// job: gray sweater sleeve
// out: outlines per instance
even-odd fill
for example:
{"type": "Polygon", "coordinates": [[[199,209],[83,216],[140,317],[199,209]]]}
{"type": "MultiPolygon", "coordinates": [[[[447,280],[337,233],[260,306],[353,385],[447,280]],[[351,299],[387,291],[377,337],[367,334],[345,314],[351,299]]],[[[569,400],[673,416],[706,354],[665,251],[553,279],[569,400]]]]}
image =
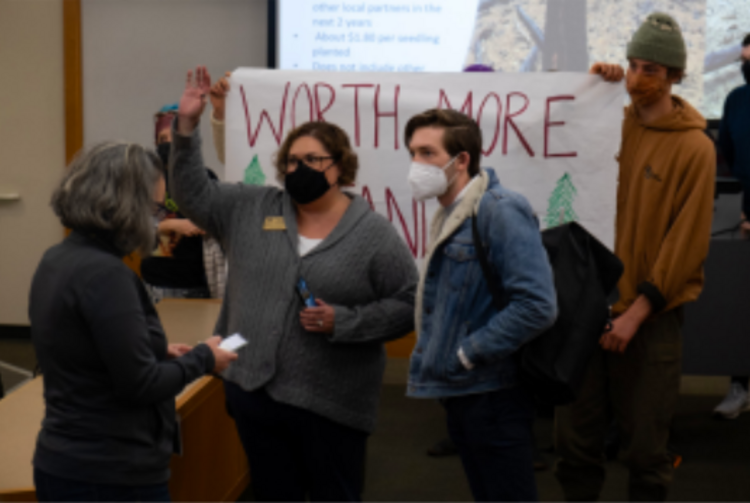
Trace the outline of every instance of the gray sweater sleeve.
{"type": "Polygon", "coordinates": [[[201,150],[202,141],[197,127],[189,137],[178,134],[175,121],[172,128],[173,139],[169,170],[171,194],[179,206],[181,212],[202,229],[223,242],[231,232],[231,218],[235,205],[243,198],[259,197],[266,189],[262,187],[224,183],[210,180],[206,171],[201,150]]]}
{"type": "Polygon", "coordinates": [[[414,261],[404,243],[389,224],[378,249],[372,258],[369,267],[370,282],[374,289],[378,299],[368,304],[350,307],[334,305],[335,317],[334,332],[329,340],[334,343],[379,343],[404,337],[414,330],[414,304],[418,274],[414,261]]]}

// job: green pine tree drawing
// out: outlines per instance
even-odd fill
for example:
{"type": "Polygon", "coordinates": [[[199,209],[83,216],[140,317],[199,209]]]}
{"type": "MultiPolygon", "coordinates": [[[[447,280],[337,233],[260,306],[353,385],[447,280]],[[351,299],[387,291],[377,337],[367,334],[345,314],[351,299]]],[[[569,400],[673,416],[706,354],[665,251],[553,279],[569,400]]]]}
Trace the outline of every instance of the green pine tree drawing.
{"type": "Polygon", "coordinates": [[[258,159],[258,155],[256,154],[246,169],[244,173],[244,183],[254,185],[264,185],[266,180],[266,176],[263,172],[262,168],[258,159]]]}
{"type": "Polygon", "coordinates": [[[570,175],[567,173],[558,180],[555,187],[548,201],[549,204],[545,221],[547,228],[559,226],[569,222],[579,220],[573,208],[574,200],[577,194],[577,190],[573,183],[570,175]]]}

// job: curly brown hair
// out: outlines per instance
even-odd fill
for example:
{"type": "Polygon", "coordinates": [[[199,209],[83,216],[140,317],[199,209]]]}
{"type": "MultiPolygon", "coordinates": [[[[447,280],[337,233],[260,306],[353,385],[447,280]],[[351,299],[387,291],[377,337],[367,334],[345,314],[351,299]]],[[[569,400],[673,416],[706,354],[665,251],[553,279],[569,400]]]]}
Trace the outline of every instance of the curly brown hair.
{"type": "Polygon", "coordinates": [[[290,131],[274,157],[274,163],[279,181],[283,184],[287,171],[286,160],[292,145],[299,138],[308,136],[318,140],[333,159],[341,172],[337,183],[341,186],[354,185],[359,166],[357,154],[353,150],[347,133],[337,125],[325,122],[307,122],[290,131]]]}

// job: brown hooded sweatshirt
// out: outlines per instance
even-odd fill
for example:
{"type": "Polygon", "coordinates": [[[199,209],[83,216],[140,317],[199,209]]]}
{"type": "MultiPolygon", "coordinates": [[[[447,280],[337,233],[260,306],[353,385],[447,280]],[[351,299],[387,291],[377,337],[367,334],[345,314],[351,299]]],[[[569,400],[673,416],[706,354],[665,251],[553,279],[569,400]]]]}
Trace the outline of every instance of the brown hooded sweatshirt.
{"type": "Polygon", "coordinates": [[[714,145],[704,133],[706,122],[699,112],[681,98],[673,96],[674,109],[671,113],[648,125],[643,124],[632,105],[625,109],[621,152],[619,158],[620,170],[618,191],[615,251],[626,267],[619,283],[620,299],[613,309],[615,315],[622,314],[642,293],[650,302],[653,314],[672,309],[697,298],[704,284],[703,264],[708,252],[712,219],[716,165],[714,145]]]}

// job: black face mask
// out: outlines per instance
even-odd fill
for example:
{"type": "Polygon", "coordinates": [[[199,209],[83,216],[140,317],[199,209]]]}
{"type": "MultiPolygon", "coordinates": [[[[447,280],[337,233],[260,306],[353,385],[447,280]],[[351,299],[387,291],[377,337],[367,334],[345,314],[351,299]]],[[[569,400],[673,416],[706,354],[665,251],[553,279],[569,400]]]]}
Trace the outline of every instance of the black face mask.
{"type": "Polygon", "coordinates": [[[750,60],[747,60],[742,64],[741,69],[742,73],[747,84],[750,85],[750,60]]]}
{"type": "Polygon", "coordinates": [[[161,143],[157,145],[157,153],[162,161],[164,167],[167,168],[170,155],[171,147],[171,142],[164,142],[166,143],[161,143]]]}
{"type": "Polygon", "coordinates": [[[299,160],[295,171],[286,175],[285,180],[285,188],[293,200],[300,204],[307,204],[316,201],[326,194],[331,187],[325,175],[324,171],[318,171],[308,166],[301,160],[299,160]]]}

